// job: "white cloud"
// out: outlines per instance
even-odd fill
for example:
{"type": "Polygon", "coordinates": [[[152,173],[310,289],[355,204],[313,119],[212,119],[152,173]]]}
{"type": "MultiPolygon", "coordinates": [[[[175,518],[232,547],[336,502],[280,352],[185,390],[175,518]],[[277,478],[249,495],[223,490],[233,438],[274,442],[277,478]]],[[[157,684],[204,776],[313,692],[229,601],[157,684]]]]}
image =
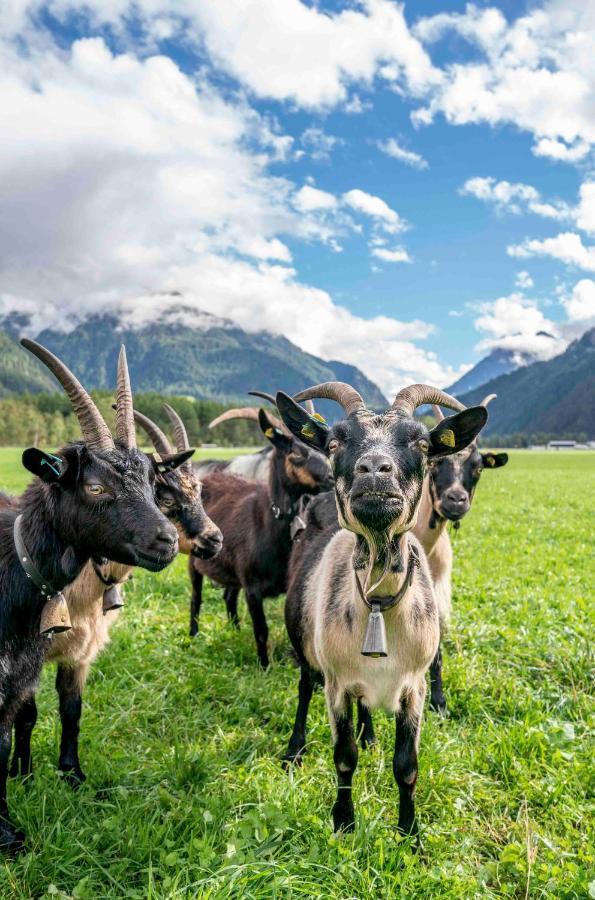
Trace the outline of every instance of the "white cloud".
{"type": "Polygon", "coordinates": [[[534,286],[534,282],[529,272],[524,270],[518,272],[515,281],[515,286],[522,290],[526,290],[531,288],[534,286]]]}
{"type": "Polygon", "coordinates": [[[331,153],[336,145],[340,143],[339,139],[331,135],[326,134],[321,128],[315,127],[310,127],[304,131],[300,138],[300,142],[305,152],[313,159],[317,161],[327,161],[330,157],[331,153]]]}
{"type": "Polygon", "coordinates": [[[587,271],[595,271],[595,246],[585,246],[578,234],[571,232],[563,232],[554,237],[541,240],[533,239],[526,239],[523,243],[509,246],[506,252],[511,256],[519,258],[529,258],[535,256],[551,257],[569,265],[576,266],[587,271]]]}
{"type": "Polygon", "coordinates": [[[595,282],[590,279],[582,279],[574,285],[571,294],[562,300],[562,304],[564,307],[569,320],[573,322],[586,322],[589,320],[595,320],[595,282]]]}
{"type": "Polygon", "coordinates": [[[590,147],[588,143],[578,139],[574,144],[568,145],[562,141],[550,138],[541,138],[533,146],[532,151],[536,156],[547,157],[554,160],[571,163],[575,163],[584,159],[590,151],[590,147]]]}
{"type": "Polygon", "coordinates": [[[576,212],[576,226],[589,234],[595,234],[595,181],[586,181],[581,186],[579,190],[579,203],[576,212]]]}
{"type": "Polygon", "coordinates": [[[383,229],[390,233],[395,233],[404,231],[407,226],[396,211],[391,208],[381,198],[370,194],[360,189],[352,189],[343,195],[343,201],[351,208],[371,217],[380,223],[383,229]]]}
{"type": "Polygon", "coordinates": [[[551,202],[544,202],[536,188],[530,185],[522,183],[512,183],[505,180],[498,181],[492,177],[474,177],[467,180],[461,188],[459,192],[463,195],[473,196],[482,201],[493,204],[499,212],[507,212],[518,215],[528,211],[540,216],[560,220],[572,220],[574,211],[565,203],[558,200],[551,202]]]}
{"type": "Polygon", "coordinates": [[[556,325],[543,314],[536,301],[529,299],[517,292],[494,300],[480,303],[478,308],[481,314],[474,322],[476,329],[489,335],[477,345],[477,349],[484,352],[497,348],[515,351],[520,354],[528,353],[539,359],[548,359],[562,352],[566,346],[566,341],[559,336],[556,325]]]}
{"type": "Polygon", "coordinates": [[[441,72],[441,79],[429,92],[429,102],[414,113],[414,122],[427,125],[440,112],[453,124],[487,123],[494,126],[509,123],[533,134],[536,140],[536,152],[559,160],[577,161],[586,157],[586,146],[595,143],[595,55],[593,51],[595,20],[592,6],[580,0],[550,0],[542,6],[535,7],[509,24],[500,11],[493,8],[482,10],[470,3],[463,14],[442,14],[421,20],[414,30],[414,35],[428,44],[440,40],[450,29],[463,36],[478,51],[468,63],[450,62],[441,72]]]}
{"type": "Polygon", "coordinates": [[[406,249],[402,247],[397,247],[393,249],[389,249],[382,247],[372,247],[371,252],[372,256],[376,257],[386,262],[399,263],[409,263],[412,261],[406,249]]]}
{"type": "Polygon", "coordinates": [[[315,210],[331,210],[336,209],[338,202],[335,196],[328,192],[321,190],[310,185],[304,185],[295,195],[293,202],[297,209],[307,212],[315,210]]]}
{"type": "Polygon", "coordinates": [[[379,141],[378,146],[380,150],[391,157],[400,161],[414,168],[422,170],[428,167],[427,161],[419,154],[402,147],[394,138],[390,138],[385,141],[379,141]]]}

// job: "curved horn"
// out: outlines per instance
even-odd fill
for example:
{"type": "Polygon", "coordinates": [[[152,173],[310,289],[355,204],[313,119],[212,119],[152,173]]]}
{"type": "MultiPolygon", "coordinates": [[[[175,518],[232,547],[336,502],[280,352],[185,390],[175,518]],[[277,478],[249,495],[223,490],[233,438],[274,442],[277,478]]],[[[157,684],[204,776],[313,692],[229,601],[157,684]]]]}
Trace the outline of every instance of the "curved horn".
{"type": "MultiPolygon", "coordinates": [[[[209,423],[208,427],[210,429],[215,427],[223,422],[238,419],[244,419],[259,422],[259,410],[255,407],[246,407],[242,408],[235,408],[228,410],[221,414],[209,423]]],[[[267,409],[266,415],[274,426],[290,437],[290,432],[282,421],[273,415],[267,409]]]]}
{"type": "Polygon", "coordinates": [[[36,342],[28,339],[21,339],[21,345],[39,359],[55,376],[61,384],[69,398],[80,425],[85,444],[92,450],[105,450],[114,449],[115,445],[110,431],[96,405],[88,393],[72,373],[57,357],[44,347],[36,342]]]}
{"type": "Polygon", "coordinates": [[[178,413],[167,403],[163,403],[162,407],[165,411],[172,425],[177,452],[181,452],[190,449],[190,445],[184,423],[178,413]]]}
{"type": "Polygon", "coordinates": [[[414,384],[399,391],[389,410],[402,415],[412,416],[417,407],[427,404],[438,404],[457,411],[463,411],[466,407],[453,397],[438,389],[428,385],[422,384],[414,384]]]}
{"type": "Polygon", "coordinates": [[[171,455],[173,452],[166,436],[159,426],[146,416],[134,409],[134,420],[146,433],[150,439],[156,451],[161,455],[171,455]]]}
{"type": "Polygon", "coordinates": [[[119,351],[117,374],[116,401],[117,406],[116,413],[116,438],[128,449],[136,447],[136,437],[134,421],[133,401],[125,348],[123,344],[119,351]]]}
{"type": "Polygon", "coordinates": [[[256,390],[248,391],[248,394],[254,396],[259,397],[266,400],[274,406],[276,406],[276,400],[275,396],[266,392],[256,390]]]}
{"type": "Polygon", "coordinates": [[[432,406],[432,411],[434,416],[437,421],[438,422],[443,420],[444,416],[439,406],[435,404],[433,405],[432,406]]]}
{"type": "Polygon", "coordinates": [[[489,403],[493,400],[497,398],[497,394],[493,393],[491,393],[486,396],[481,402],[481,406],[487,407],[489,403]]]}
{"type": "Polygon", "coordinates": [[[309,400],[315,398],[329,399],[337,402],[341,405],[348,416],[355,412],[366,408],[364,401],[360,394],[353,387],[343,382],[334,381],[324,383],[305,389],[294,396],[295,401],[309,400]]]}
{"type": "Polygon", "coordinates": [[[208,428],[211,429],[224,422],[239,419],[245,419],[258,422],[258,409],[254,407],[245,407],[243,408],[236,408],[227,410],[221,414],[209,423],[208,428]]]}

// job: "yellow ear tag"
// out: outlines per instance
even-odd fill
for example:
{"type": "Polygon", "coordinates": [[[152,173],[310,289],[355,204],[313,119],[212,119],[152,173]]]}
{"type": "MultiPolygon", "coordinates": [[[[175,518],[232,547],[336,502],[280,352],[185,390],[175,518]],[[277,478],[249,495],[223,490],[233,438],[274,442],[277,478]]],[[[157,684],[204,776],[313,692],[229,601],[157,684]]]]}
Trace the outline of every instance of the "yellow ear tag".
{"type": "Polygon", "coordinates": [[[310,425],[307,423],[302,426],[300,433],[306,437],[314,438],[315,434],[314,431],[310,425]]]}
{"type": "Polygon", "coordinates": [[[440,443],[452,448],[456,446],[455,433],[450,429],[445,429],[439,436],[440,443]]]}
{"type": "Polygon", "coordinates": [[[496,462],[495,458],[491,455],[487,455],[485,458],[485,461],[489,468],[490,467],[494,467],[496,462]]]}
{"type": "Polygon", "coordinates": [[[266,429],[264,433],[267,438],[272,438],[274,433],[274,428],[270,427],[266,429]]]}
{"type": "Polygon", "coordinates": [[[313,418],[320,422],[326,425],[326,421],[323,416],[316,412],[312,414],[312,418],[313,418]]]}

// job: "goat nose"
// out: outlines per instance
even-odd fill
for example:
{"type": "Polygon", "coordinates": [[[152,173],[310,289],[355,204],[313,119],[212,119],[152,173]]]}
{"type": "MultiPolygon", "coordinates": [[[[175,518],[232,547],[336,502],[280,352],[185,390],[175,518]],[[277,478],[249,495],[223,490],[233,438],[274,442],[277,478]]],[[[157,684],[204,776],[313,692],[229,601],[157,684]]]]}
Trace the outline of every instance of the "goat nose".
{"type": "Polygon", "coordinates": [[[167,547],[172,547],[176,543],[178,539],[177,533],[174,528],[171,530],[162,528],[158,531],[156,536],[155,543],[164,545],[167,547]]]}
{"type": "Polygon", "coordinates": [[[449,501],[455,504],[464,504],[467,498],[465,492],[461,490],[452,490],[446,493],[446,497],[449,501]]]}
{"type": "Polygon", "coordinates": [[[359,474],[370,474],[374,475],[385,474],[390,474],[395,469],[392,460],[388,456],[381,454],[368,454],[360,459],[356,465],[356,472],[359,474]]]}

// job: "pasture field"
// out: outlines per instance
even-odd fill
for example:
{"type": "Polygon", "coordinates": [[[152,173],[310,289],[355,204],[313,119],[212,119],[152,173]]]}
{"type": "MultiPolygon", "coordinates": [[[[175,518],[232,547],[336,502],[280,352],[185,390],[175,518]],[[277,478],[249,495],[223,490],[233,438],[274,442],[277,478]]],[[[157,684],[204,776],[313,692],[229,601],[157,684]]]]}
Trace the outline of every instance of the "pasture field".
{"type": "MultiPolygon", "coordinates": [[[[40,715],[34,738],[34,778],[8,786],[14,818],[26,831],[31,852],[11,862],[0,861],[0,898],[239,898],[477,898],[595,898],[593,807],[593,701],[592,686],[595,453],[534,453],[519,451],[504,470],[484,474],[472,511],[455,537],[454,621],[444,647],[444,680],[452,716],[443,722],[428,710],[423,725],[417,798],[423,845],[417,856],[396,834],[397,794],[391,767],[393,728],[389,716],[375,715],[380,746],[362,753],[353,786],[358,818],[355,835],[337,838],[331,834],[330,813],[335,781],[329,732],[321,694],[312,700],[310,749],[302,769],[285,773],[279,765],[294,713],[297,676],[284,633],[281,600],[267,602],[275,662],[266,674],[257,669],[253,639],[244,607],[240,633],[228,626],[219,589],[208,590],[198,640],[187,637],[188,582],[183,558],[159,576],[137,571],[111,645],[94,667],[86,692],[80,755],[89,780],[74,794],[56,773],[59,733],[52,670],[45,671],[39,698],[40,715]]],[[[18,489],[26,482],[16,451],[0,450],[0,488],[18,489]]]]}

